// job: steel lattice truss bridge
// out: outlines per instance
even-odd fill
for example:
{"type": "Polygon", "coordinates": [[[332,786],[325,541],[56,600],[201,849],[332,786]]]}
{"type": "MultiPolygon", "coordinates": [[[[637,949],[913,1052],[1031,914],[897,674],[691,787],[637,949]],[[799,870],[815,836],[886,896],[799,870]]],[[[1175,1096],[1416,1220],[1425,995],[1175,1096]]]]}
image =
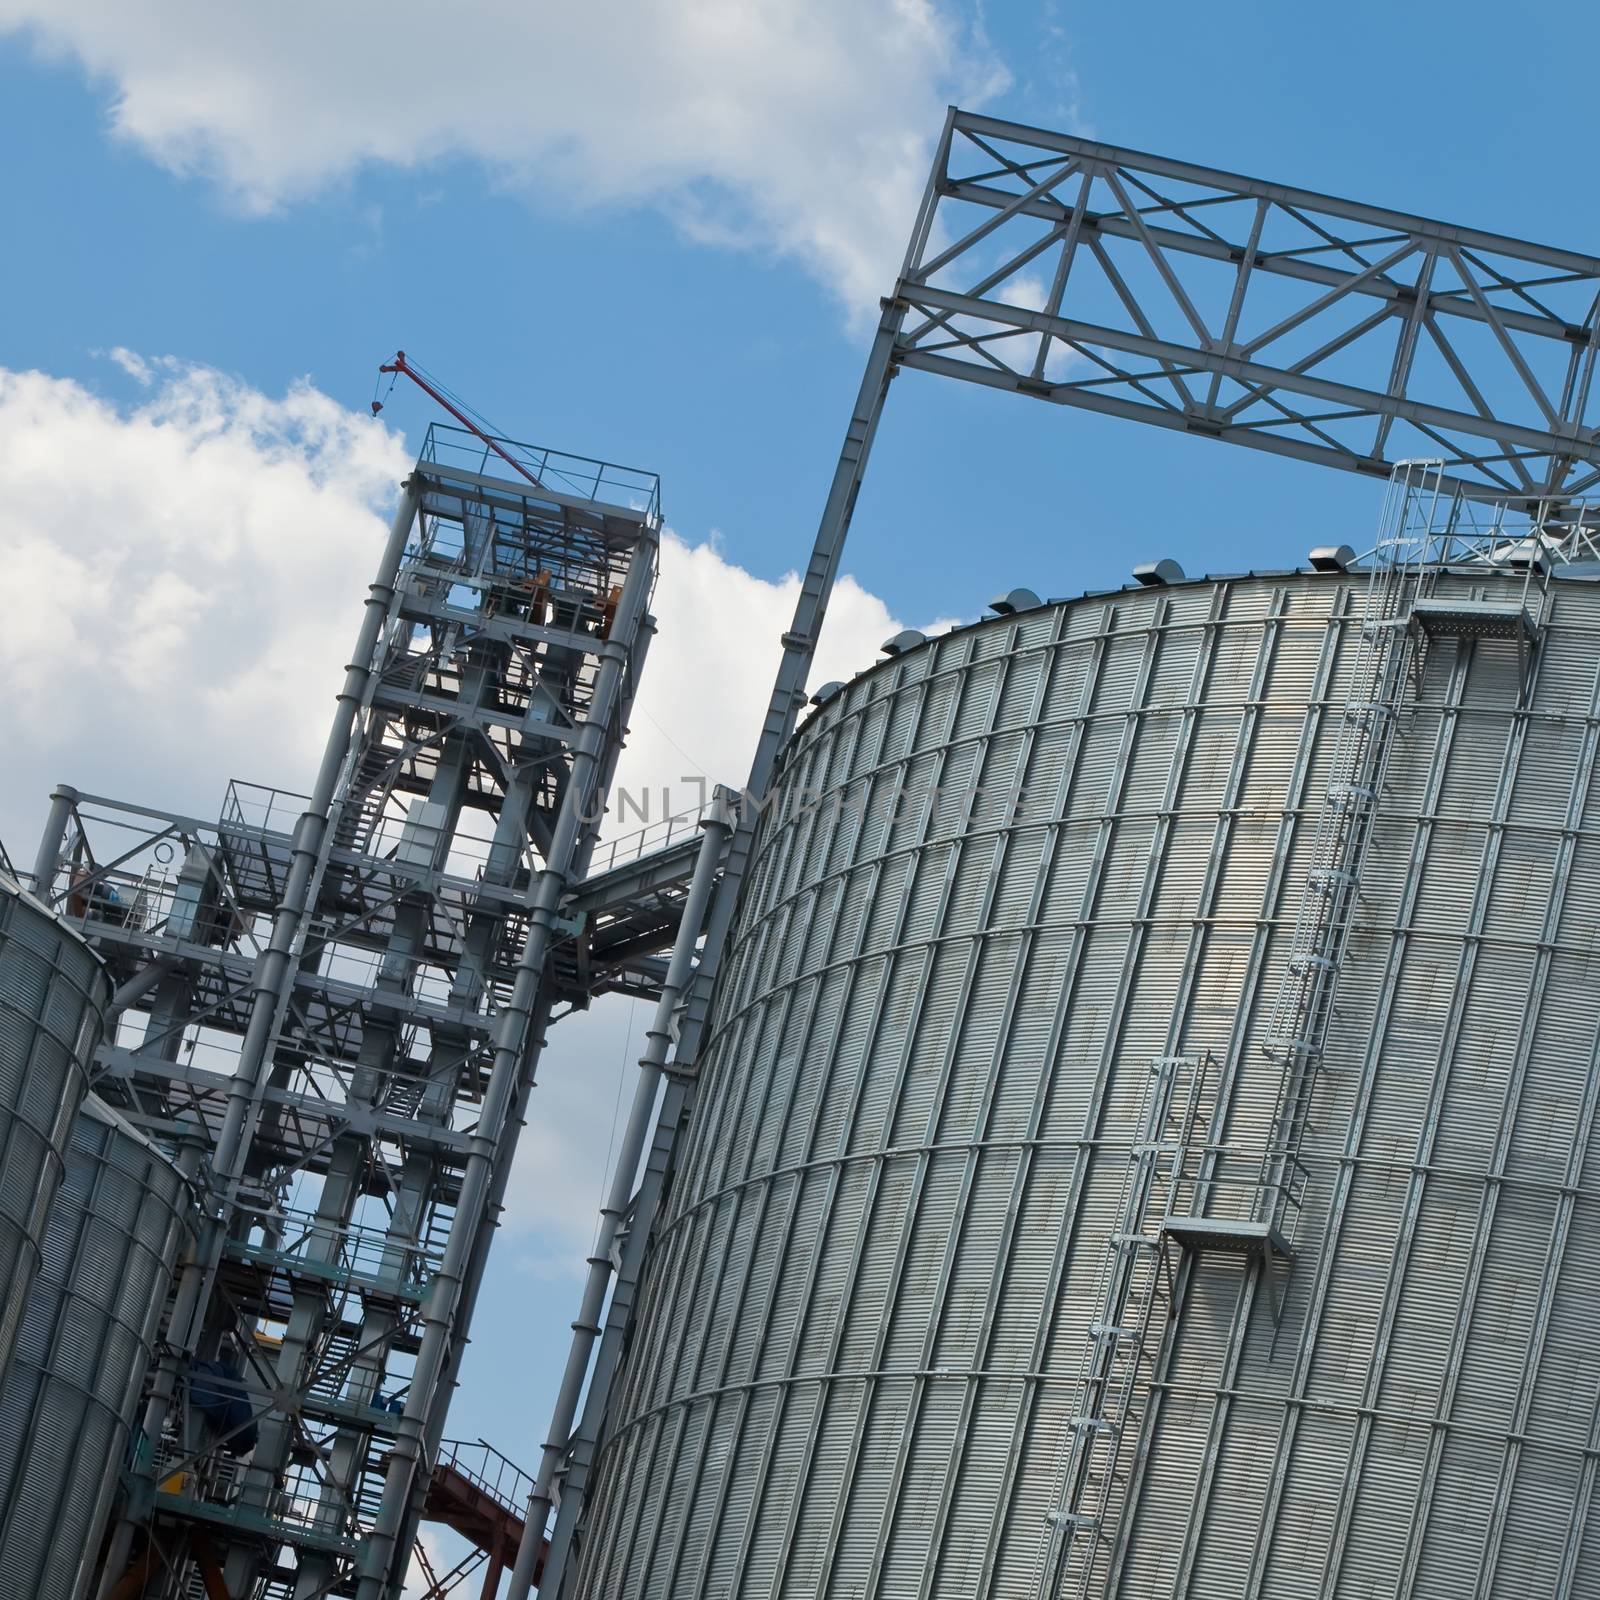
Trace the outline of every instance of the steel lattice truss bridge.
{"type": "Polygon", "coordinates": [[[1536,500],[1585,495],[1600,479],[1596,382],[1600,262],[1593,257],[956,111],[947,124],[897,293],[894,363],[1384,478],[1397,458],[1432,457],[1473,497],[1536,500]]]}

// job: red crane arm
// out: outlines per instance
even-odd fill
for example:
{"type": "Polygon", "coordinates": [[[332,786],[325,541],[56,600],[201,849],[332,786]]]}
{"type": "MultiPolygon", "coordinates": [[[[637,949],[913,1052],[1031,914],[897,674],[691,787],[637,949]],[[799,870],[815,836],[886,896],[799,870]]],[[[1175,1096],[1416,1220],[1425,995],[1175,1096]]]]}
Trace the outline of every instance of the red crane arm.
{"type": "MultiPolygon", "coordinates": [[[[392,362],[380,364],[379,372],[407,376],[454,418],[500,457],[515,471],[536,487],[544,487],[538,478],[524,465],[515,458],[493,437],[454,404],[426,378],[407,362],[404,350],[399,350],[392,362]]],[[[375,415],[381,409],[381,402],[374,400],[371,407],[375,415]]]]}

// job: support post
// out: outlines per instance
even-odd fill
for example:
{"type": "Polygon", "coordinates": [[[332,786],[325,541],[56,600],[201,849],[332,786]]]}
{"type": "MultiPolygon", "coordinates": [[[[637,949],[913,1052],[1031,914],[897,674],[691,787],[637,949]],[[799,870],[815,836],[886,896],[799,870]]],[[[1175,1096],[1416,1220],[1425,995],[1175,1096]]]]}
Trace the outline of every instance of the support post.
{"type": "MultiPolygon", "coordinates": [[[[727,852],[727,860],[713,896],[700,963],[691,982],[673,1061],[687,1072],[696,1064],[716,973],[749,860],[759,808],[800,705],[875,434],[895,369],[895,353],[907,307],[898,296],[884,301],[879,326],[870,351],[789,630],[782,637],[783,652],[727,852]]],[[[668,1148],[659,1171],[651,1170],[633,1201],[631,1228],[612,1303],[631,1305],[633,1278],[642,1265],[643,1243],[651,1232],[686,1095],[668,1090],[657,1125],[656,1145],[668,1148]]],[[[611,1315],[601,1338],[579,1431],[591,1443],[598,1440],[625,1334],[626,1319],[611,1315]]],[[[538,1594],[559,1597],[586,1484],[569,1478],[538,1594]]],[[[908,265],[925,243],[937,197],[936,182],[947,157],[956,113],[951,109],[908,252],[908,265]]],[[[522,1600],[528,1591],[512,1586],[512,1600],[522,1600]]]]}
{"type": "Polygon", "coordinates": [[[79,797],[79,791],[63,783],[51,792],[49,809],[31,875],[34,893],[41,899],[48,900],[49,887],[58,864],[72,810],[79,797]]]}
{"type": "Polygon", "coordinates": [[[656,1100],[671,1044],[673,1020],[690,978],[693,956],[734,819],[725,795],[719,789],[702,824],[703,836],[662,990],[649,1030],[636,1087],[600,1224],[567,1360],[524,1523],[524,1529],[508,1591],[508,1600],[527,1600],[552,1502],[554,1479],[565,1454],[612,1273],[612,1255],[630,1203],[640,1160],[653,1123],[656,1100]]]}

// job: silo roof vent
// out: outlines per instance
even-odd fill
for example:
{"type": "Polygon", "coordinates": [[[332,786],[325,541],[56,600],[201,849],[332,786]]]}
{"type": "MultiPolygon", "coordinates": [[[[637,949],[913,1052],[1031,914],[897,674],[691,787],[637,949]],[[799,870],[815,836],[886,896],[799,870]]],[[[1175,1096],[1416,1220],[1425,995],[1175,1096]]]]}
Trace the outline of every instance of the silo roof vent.
{"type": "Polygon", "coordinates": [[[1146,586],[1159,586],[1184,582],[1185,574],[1180,565],[1169,557],[1155,561],[1138,564],[1133,569],[1132,575],[1137,582],[1146,586]]]}
{"type": "Polygon", "coordinates": [[[844,687],[843,682],[838,680],[829,680],[818,687],[810,697],[810,704],[817,706],[821,706],[839,694],[844,687]]]}
{"type": "Polygon", "coordinates": [[[988,602],[989,609],[1001,615],[1008,615],[1036,608],[1042,604],[1040,597],[1028,588],[1018,587],[997,596],[988,602]]]}
{"type": "Polygon", "coordinates": [[[1357,559],[1355,551],[1347,544],[1314,547],[1309,554],[1309,561],[1312,568],[1318,572],[1348,571],[1357,559]]]}
{"type": "Polygon", "coordinates": [[[918,647],[926,642],[926,636],[916,629],[904,629],[882,644],[881,649],[884,654],[894,657],[918,647]]]}

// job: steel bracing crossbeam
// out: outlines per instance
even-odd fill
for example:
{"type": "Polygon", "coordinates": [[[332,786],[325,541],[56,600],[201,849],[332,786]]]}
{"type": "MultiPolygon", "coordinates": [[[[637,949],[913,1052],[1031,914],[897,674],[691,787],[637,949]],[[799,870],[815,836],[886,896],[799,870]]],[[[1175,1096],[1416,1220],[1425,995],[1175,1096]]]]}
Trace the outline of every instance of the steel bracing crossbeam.
{"type": "Polygon", "coordinates": [[[1583,493],[1600,480],[1600,403],[1596,390],[1600,258],[957,111],[949,118],[895,299],[906,309],[894,340],[893,363],[1383,478],[1399,458],[1440,457],[1457,485],[1474,498],[1542,498],[1583,493]]]}
{"type": "MultiPolygon", "coordinates": [[[[951,109],[946,121],[900,277],[883,308],[790,625],[746,788],[764,796],[799,707],[891,378],[910,368],[1385,479],[1402,459],[1441,459],[1440,493],[1509,504],[1547,524],[1600,483],[1595,372],[1600,342],[1600,259],[951,109]]],[[[576,1426],[558,1415],[550,1434],[561,1493],[536,1495],[528,1526],[539,1531],[555,1498],[541,1600],[572,1594],[581,1551],[585,1502],[655,1220],[671,1185],[679,1135],[694,1114],[696,1062],[719,964],[753,846],[757,806],[741,805],[706,921],[705,939],[677,1021],[676,1045],[639,1185],[616,1232],[616,1273],[576,1426]]],[[[524,1600],[533,1578],[526,1559],[513,1576],[509,1600],[524,1600]]]]}

